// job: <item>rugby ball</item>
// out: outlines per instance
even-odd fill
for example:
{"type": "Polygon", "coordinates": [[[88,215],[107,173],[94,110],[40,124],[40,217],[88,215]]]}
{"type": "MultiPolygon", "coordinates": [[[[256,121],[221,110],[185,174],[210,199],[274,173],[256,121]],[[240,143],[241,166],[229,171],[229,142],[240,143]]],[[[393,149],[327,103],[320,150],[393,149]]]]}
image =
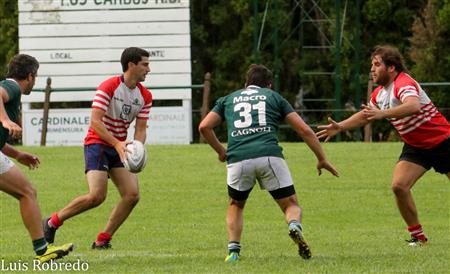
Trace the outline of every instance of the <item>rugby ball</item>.
{"type": "Polygon", "coordinates": [[[125,168],[131,172],[134,173],[138,173],[143,170],[146,164],[148,157],[147,151],[144,145],[144,144],[139,141],[135,140],[132,141],[132,142],[127,145],[126,158],[127,158],[125,162],[123,163],[125,168]]]}

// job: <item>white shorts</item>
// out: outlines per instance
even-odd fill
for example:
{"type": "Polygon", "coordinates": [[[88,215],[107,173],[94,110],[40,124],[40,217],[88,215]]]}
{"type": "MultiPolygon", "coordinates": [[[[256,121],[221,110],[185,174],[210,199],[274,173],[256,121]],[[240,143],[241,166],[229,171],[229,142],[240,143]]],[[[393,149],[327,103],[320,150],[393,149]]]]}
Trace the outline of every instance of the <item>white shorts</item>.
{"type": "Polygon", "coordinates": [[[0,151],[0,174],[3,174],[10,170],[14,165],[14,163],[5,155],[0,151]]]}
{"type": "Polygon", "coordinates": [[[252,188],[255,184],[257,179],[261,188],[270,191],[272,191],[293,185],[293,181],[287,165],[284,159],[277,157],[268,156],[270,157],[260,157],[258,158],[245,160],[227,165],[227,184],[232,188],[239,191],[246,191],[252,188]]]}

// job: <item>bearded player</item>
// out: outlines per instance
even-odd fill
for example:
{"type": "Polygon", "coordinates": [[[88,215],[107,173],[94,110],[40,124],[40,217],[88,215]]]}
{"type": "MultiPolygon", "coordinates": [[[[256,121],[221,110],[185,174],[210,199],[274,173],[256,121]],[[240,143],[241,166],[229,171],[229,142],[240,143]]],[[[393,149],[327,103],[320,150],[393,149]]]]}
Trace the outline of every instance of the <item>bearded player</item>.
{"type": "Polygon", "coordinates": [[[372,64],[371,71],[374,82],[380,85],[372,93],[369,105],[347,119],[338,123],[329,118],[330,124],[319,126],[322,130],[317,133],[317,137],[328,139],[341,131],[363,126],[374,120],[387,119],[396,129],[404,142],[404,146],[393,172],[392,187],[399,211],[407,226],[410,236],[407,242],[412,246],[424,245],[428,240],[422,228],[412,194],[411,189],[423,174],[432,168],[437,172],[444,174],[450,179],[450,125],[443,115],[439,112],[420,85],[408,74],[401,55],[397,48],[385,45],[375,47],[371,57],[372,64]]]}

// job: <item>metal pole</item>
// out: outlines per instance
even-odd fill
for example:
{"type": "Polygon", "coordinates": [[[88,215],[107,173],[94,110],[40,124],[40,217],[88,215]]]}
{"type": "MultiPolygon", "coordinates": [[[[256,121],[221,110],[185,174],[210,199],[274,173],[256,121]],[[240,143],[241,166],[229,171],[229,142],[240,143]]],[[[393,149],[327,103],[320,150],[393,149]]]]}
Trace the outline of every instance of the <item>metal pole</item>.
{"type": "Polygon", "coordinates": [[[43,119],[41,135],[41,140],[40,145],[45,147],[46,143],[46,139],[48,124],[49,109],[51,89],[51,78],[49,77],[48,76],[45,91],[45,99],[43,107],[43,119]]]}
{"type": "Polygon", "coordinates": [[[255,63],[259,63],[260,61],[259,51],[258,47],[259,33],[258,35],[259,23],[259,19],[258,4],[258,0],[253,0],[253,29],[253,62],[255,63]]]}
{"type": "MultiPolygon", "coordinates": [[[[209,101],[211,85],[211,73],[207,72],[204,77],[203,92],[202,102],[201,111],[201,120],[203,120],[209,111],[209,101]]],[[[200,141],[201,143],[205,143],[205,142],[204,138],[200,135],[200,141]]]]}
{"type": "Polygon", "coordinates": [[[207,72],[204,77],[203,92],[202,102],[201,111],[201,119],[205,118],[205,117],[209,111],[209,102],[211,83],[211,73],[207,72]]]}
{"type": "MultiPolygon", "coordinates": [[[[335,61],[336,65],[335,72],[335,109],[342,109],[341,98],[342,87],[341,70],[341,34],[342,36],[341,29],[341,4],[340,0],[335,0],[336,20],[335,24],[336,30],[335,45],[336,43],[335,50],[335,61]]],[[[342,116],[340,111],[335,111],[334,116],[338,122],[340,121],[342,116]]],[[[339,133],[336,137],[336,141],[341,141],[341,136],[339,133]]]]}
{"type": "MultiPolygon", "coordinates": [[[[372,130],[371,123],[369,123],[364,126],[364,142],[371,142],[372,140],[372,130]]],[[[373,80],[371,75],[369,72],[369,80],[367,86],[367,103],[369,103],[373,89],[373,80]]]]}
{"type": "Polygon", "coordinates": [[[278,32],[278,9],[277,0],[273,0],[272,2],[273,14],[274,19],[273,22],[273,35],[274,55],[274,79],[273,83],[274,85],[273,89],[279,92],[280,91],[279,80],[280,66],[279,57],[278,32]]]}
{"type": "MultiPolygon", "coordinates": [[[[355,46],[354,62],[355,66],[355,74],[354,78],[355,82],[355,97],[354,101],[356,109],[359,109],[362,102],[361,99],[361,94],[360,71],[360,58],[361,46],[360,35],[361,31],[360,12],[361,0],[356,0],[355,10],[356,12],[355,36],[354,44],[355,46]]],[[[361,130],[359,127],[356,131],[356,136],[357,140],[361,140],[361,130]]]]}
{"type": "Polygon", "coordinates": [[[299,74],[301,86],[300,87],[301,89],[304,84],[305,81],[304,78],[303,78],[305,70],[305,60],[304,55],[305,57],[304,42],[304,21],[302,7],[300,8],[299,21],[300,26],[299,29],[299,36],[300,56],[300,72],[299,74]]]}

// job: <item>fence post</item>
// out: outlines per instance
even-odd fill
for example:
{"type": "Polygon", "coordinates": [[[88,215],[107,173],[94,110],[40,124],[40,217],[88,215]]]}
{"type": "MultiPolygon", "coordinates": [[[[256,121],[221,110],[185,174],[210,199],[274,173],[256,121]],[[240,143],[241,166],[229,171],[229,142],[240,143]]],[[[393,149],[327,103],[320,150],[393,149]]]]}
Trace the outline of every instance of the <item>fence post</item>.
{"type": "MultiPolygon", "coordinates": [[[[200,110],[201,112],[201,120],[203,120],[209,111],[209,101],[211,86],[211,73],[207,72],[204,77],[203,89],[202,100],[202,105],[200,110]]],[[[200,137],[200,141],[201,143],[205,143],[205,141],[201,135],[200,137]]]]}
{"type": "Polygon", "coordinates": [[[42,146],[46,146],[46,139],[48,124],[48,120],[50,104],[51,84],[51,78],[49,77],[48,76],[45,91],[45,99],[43,107],[43,119],[41,135],[41,141],[40,145],[42,146]]]}
{"type": "MultiPolygon", "coordinates": [[[[364,126],[364,142],[371,142],[372,140],[372,126],[371,128],[372,123],[369,123],[364,126]]],[[[371,99],[371,95],[373,90],[373,80],[371,75],[369,72],[369,80],[367,86],[367,104],[369,104],[371,99]]]]}

